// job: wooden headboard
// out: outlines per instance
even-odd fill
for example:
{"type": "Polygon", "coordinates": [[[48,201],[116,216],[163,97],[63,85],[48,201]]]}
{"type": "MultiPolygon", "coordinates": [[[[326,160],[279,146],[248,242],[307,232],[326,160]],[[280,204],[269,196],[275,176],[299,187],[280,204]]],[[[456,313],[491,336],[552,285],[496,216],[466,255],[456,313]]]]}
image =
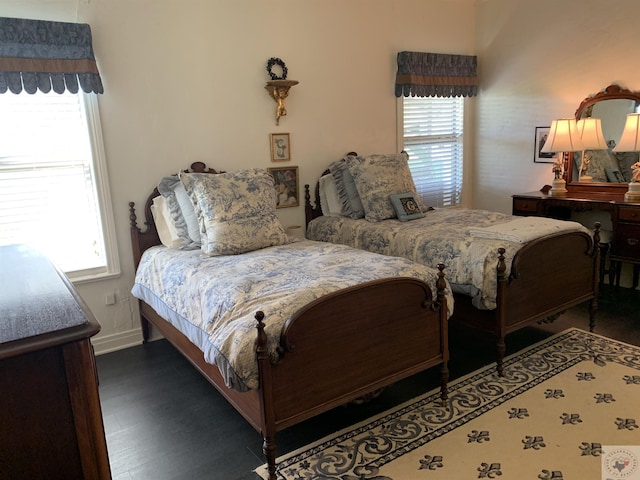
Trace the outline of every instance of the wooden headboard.
{"type": "MultiPolygon", "coordinates": [[[[135,268],[138,267],[141,257],[145,250],[153,246],[161,244],[151,210],[154,198],[160,195],[157,186],[146,200],[144,208],[144,224],[147,228],[143,231],[137,225],[137,216],[135,210],[135,202],[129,202],[129,213],[131,238],[135,268]]],[[[226,173],[223,171],[217,171],[208,167],[202,162],[195,162],[187,169],[181,171],[185,173],[206,173],[215,174],[226,173]]]]}

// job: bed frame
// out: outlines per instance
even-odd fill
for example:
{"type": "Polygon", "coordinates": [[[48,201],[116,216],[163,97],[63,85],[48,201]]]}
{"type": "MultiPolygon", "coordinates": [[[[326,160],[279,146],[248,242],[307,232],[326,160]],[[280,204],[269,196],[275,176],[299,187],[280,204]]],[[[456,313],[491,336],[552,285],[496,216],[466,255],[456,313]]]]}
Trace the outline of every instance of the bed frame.
{"type": "MultiPolygon", "coordinates": [[[[497,371],[500,376],[504,376],[503,363],[506,350],[505,336],[523,327],[537,323],[551,322],[568,309],[589,300],[589,331],[593,332],[598,307],[600,258],[600,223],[596,222],[593,238],[582,231],[548,236],[528,243],[520,249],[513,259],[510,271],[508,273],[504,256],[505,250],[501,248],[496,252],[497,306],[495,310],[481,310],[474,307],[469,296],[454,293],[455,305],[451,321],[491,334],[495,337],[497,371]]],[[[315,207],[311,203],[310,186],[305,184],[305,209],[306,225],[315,218],[322,216],[318,182],[315,188],[315,207]]],[[[323,175],[328,174],[330,170],[324,170],[323,175]]],[[[357,155],[354,151],[346,155],[357,155]]]]}
{"type": "MultiPolygon", "coordinates": [[[[264,314],[256,311],[256,355],[259,371],[259,389],[247,392],[234,391],[226,386],[217,367],[204,361],[203,352],[145,302],[140,301],[141,324],[144,342],[149,340],[150,324],[165,336],[263,437],[263,452],[266,458],[270,480],[276,479],[276,432],[338,406],[364,397],[384,387],[424,370],[440,364],[440,396],[443,403],[447,400],[448,358],[447,312],[443,266],[439,265],[439,275],[436,294],[423,281],[407,278],[382,279],[337,291],[316,300],[300,310],[286,323],[280,335],[279,362],[272,362],[266,348],[267,338],[264,329],[264,314]]],[[[136,269],[145,250],[160,243],[150,209],[153,199],[160,194],[156,188],[144,204],[145,230],[138,228],[134,202],[129,203],[131,234],[134,262],[136,269]]],[[[219,173],[196,161],[188,171],[214,174],[219,173]]]]}

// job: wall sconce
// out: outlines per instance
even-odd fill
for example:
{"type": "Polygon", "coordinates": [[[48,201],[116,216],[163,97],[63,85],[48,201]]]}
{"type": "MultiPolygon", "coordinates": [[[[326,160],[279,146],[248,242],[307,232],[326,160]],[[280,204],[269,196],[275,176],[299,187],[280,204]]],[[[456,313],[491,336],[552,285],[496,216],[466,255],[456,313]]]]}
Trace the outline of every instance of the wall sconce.
{"type": "Polygon", "coordinates": [[[579,171],[579,182],[593,182],[592,178],[588,173],[588,167],[592,157],[587,152],[587,150],[607,150],[608,148],[606,141],[602,132],[601,119],[592,117],[579,119],[576,124],[577,129],[583,144],[582,158],[579,171]]]}
{"type": "MultiPolygon", "coordinates": [[[[613,151],[614,152],[636,152],[640,151],[640,114],[636,113],[627,114],[626,121],[621,137],[613,151]]],[[[629,188],[624,197],[625,201],[640,202],[640,160],[631,166],[633,173],[632,178],[629,184],[629,188]]]]}
{"type": "Polygon", "coordinates": [[[298,84],[300,82],[293,80],[286,80],[288,71],[286,65],[281,59],[272,56],[267,63],[267,71],[272,79],[265,84],[265,88],[269,94],[276,102],[276,126],[280,125],[279,124],[280,117],[287,115],[285,100],[288,96],[291,87],[298,84]],[[273,72],[273,67],[277,65],[283,70],[280,76],[273,72]]]}
{"type": "Polygon", "coordinates": [[[552,121],[549,134],[541,152],[548,153],[557,153],[552,170],[554,173],[554,179],[552,183],[552,187],[549,191],[550,196],[558,196],[567,195],[566,181],[562,178],[565,164],[565,156],[567,152],[584,151],[583,144],[577,129],[576,119],[572,118],[567,119],[560,119],[552,121]]]}

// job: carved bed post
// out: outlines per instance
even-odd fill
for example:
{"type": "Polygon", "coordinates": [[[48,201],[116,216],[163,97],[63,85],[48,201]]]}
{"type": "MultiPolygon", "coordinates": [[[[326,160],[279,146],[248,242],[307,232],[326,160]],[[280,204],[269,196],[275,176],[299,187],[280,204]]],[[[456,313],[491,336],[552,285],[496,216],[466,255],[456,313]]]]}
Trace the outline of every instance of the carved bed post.
{"type": "Polygon", "coordinates": [[[309,223],[313,218],[313,208],[311,204],[310,188],[310,184],[305,184],[304,187],[305,193],[304,198],[305,196],[305,227],[307,227],[309,223]]]}
{"type": "Polygon", "coordinates": [[[497,355],[497,371],[499,376],[504,376],[503,366],[503,362],[506,351],[505,337],[506,333],[506,307],[505,303],[507,282],[505,256],[505,248],[498,248],[499,255],[497,269],[497,282],[496,313],[498,317],[498,321],[497,325],[498,329],[496,333],[497,337],[496,345],[497,355]]]}
{"type": "Polygon", "coordinates": [[[269,480],[276,480],[276,455],[277,451],[275,437],[275,418],[273,404],[273,393],[271,371],[271,361],[267,346],[267,336],[264,330],[264,314],[261,310],[255,313],[257,335],[255,343],[256,347],[256,356],[258,364],[259,385],[260,393],[262,400],[260,403],[262,424],[261,426],[263,438],[263,454],[266,456],[269,480]]]}
{"type": "Polygon", "coordinates": [[[448,396],[448,384],[450,375],[448,367],[449,352],[448,347],[448,325],[447,314],[448,308],[445,293],[446,286],[445,275],[443,272],[445,265],[441,263],[437,265],[438,271],[438,278],[436,282],[436,292],[437,300],[436,305],[432,305],[432,309],[440,308],[440,323],[445,327],[440,329],[441,343],[443,350],[443,361],[440,369],[441,401],[443,407],[446,407],[448,396]]]}
{"type": "MultiPolygon", "coordinates": [[[[137,269],[143,252],[141,250],[139,238],[142,233],[137,224],[137,216],[135,212],[135,202],[129,202],[130,235],[131,235],[134,263],[135,270],[137,269]]],[[[144,344],[148,341],[150,334],[149,323],[141,311],[140,316],[140,323],[144,344]]],[[[141,304],[138,300],[139,308],[141,308],[141,304]]]]}

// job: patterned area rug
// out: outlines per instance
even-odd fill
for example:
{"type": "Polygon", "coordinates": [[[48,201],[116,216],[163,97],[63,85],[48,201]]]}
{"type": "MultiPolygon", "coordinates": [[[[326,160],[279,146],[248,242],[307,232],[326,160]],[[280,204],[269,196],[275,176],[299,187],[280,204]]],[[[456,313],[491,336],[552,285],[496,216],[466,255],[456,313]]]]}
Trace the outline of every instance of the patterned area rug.
{"type": "MultiPolygon", "coordinates": [[[[440,406],[438,389],[373,418],[279,458],[277,476],[279,480],[323,479],[329,480],[399,480],[434,479],[459,480],[480,478],[580,480],[613,478],[640,479],[640,468],[633,454],[602,461],[610,452],[609,446],[640,446],[640,348],[576,329],[568,329],[509,357],[505,363],[505,378],[498,378],[493,364],[450,383],[448,405],[440,406]],[[602,463],[608,463],[615,474],[605,475],[602,463]]],[[[255,471],[266,479],[265,465],[255,471]]]]}

